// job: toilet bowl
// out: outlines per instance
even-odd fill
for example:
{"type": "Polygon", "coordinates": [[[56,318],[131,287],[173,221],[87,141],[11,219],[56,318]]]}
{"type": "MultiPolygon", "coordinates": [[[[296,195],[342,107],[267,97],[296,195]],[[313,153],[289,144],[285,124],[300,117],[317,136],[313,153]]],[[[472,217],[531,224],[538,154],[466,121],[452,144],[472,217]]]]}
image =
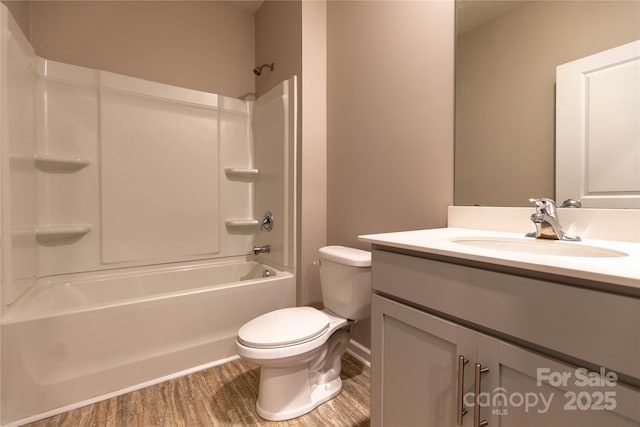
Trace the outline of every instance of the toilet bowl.
{"type": "Polygon", "coordinates": [[[237,333],[236,348],[238,355],[261,366],[259,391],[256,406],[257,413],[266,420],[279,421],[297,417],[306,413],[340,393],[342,386],[340,375],[342,358],[350,339],[350,327],[355,321],[370,317],[370,274],[371,256],[369,252],[340,246],[329,246],[319,250],[321,285],[325,309],[321,310],[311,307],[296,307],[281,309],[264,314],[244,324],[237,333]]]}

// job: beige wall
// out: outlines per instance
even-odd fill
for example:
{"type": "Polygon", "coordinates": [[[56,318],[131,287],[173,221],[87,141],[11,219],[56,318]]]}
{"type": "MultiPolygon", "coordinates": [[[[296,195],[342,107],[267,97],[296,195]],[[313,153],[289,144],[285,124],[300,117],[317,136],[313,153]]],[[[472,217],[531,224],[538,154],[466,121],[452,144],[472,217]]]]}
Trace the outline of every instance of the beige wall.
{"type": "Polygon", "coordinates": [[[329,243],[366,248],[356,237],[361,234],[445,226],[447,206],[453,201],[453,1],[411,2],[328,2],[328,237],[329,243]]]}
{"type": "Polygon", "coordinates": [[[2,0],[1,3],[5,4],[16,21],[21,29],[24,35],[28,38],[30,37],[29,30],[30,26],[29,11],[29,1],[19,0],[2,0]]]}
{"type": "Polygon", "coordinates": [[[30,5],[31,41],[38,55],[48,59],[99,69],[184,87],[211,92],[232,97],[241,97],[254,91],[254,14],[224,2],[202,1],[83,1],[31,1],[30,5]]]}
{"type": "MultiPolygon", "coordinates": [[[[328,2],[328,243],[368,248],[357,240],[358,234],[440,227],[446,226],[447,206],[453,202],[453,68],[454,6],[452,1],[402,2],[341,2],[328,2]]],[[[364,322],[355,330],[355,338],[365,346],[370,347],[369,322],[364,322]]]]}
{"type": "Polygon", "coordinates": [[[455,205],[529,206],[528,197],[544,197],[555,198],[555,66],[640,38],[640,1],[561,1],[545,2],[529,2],[459,37],[457,48],[457,93],[455,205]]]}
{"type": "Polygon", "coordinates": [[[274,72],[265,67],[261,76],[255,78],[256,96],[262,95],[282,81],[287,79],[294,75],[301,76],[302,68],[302,6],[300,0],[266,0],[255,14],[255,66],[265,63],[275,63],[274,72]]]}
{"type": "Polygon", "coordinates": [[[319,267],[314,263],[318,258],[318,249],[327,245],[327,83],[327,2],[323,0],[317,1],[304,0],[302,4],[302,73],[304,77],[302,81],[302,141],[300,153],[300,183],[299,200],[300,212],[299,216],[300,260],[298,274],[302,284],[299,294],[300,305],[319,304],[323,301],[320,286],[319,267]]]}

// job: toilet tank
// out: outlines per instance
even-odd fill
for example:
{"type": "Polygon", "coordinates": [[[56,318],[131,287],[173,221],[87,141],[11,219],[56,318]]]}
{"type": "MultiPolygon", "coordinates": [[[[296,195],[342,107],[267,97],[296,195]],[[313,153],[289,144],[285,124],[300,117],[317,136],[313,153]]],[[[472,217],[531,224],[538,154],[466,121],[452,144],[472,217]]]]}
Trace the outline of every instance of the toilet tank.
{"type": "Polygon", "coordinates": [[[328,246],[319,249],[321,287],[324,306],[338,315],[348,319],[357,320],[365,319],[370,317],[371,292],[371,252],[342,246],[328,246]]]}

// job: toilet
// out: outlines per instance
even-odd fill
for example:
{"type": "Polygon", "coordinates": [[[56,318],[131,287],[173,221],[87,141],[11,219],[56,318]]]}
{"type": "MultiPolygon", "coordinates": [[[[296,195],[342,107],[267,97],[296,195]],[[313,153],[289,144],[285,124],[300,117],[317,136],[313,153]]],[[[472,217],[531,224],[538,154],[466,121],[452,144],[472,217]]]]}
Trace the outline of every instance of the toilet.
{"type": "Polygon", "coordinates": [[[321,310],[311,307],[297,307],[281,309],[264,314],[244,324],[238,331],[235,345],[238,355],[261,366],[258,398],[256,404],[257,413],[264,419],[278,421],[294,418],[309,412],[322,403],[331,399],[341,392],[342,384],[340,376],[342,358],[350,339],[350,327],[355,321],[370,318],[371,286],[371,252],[340,246],[329,246],[319,249],[319,263],[322,294],[325,309],[321,310]]]}

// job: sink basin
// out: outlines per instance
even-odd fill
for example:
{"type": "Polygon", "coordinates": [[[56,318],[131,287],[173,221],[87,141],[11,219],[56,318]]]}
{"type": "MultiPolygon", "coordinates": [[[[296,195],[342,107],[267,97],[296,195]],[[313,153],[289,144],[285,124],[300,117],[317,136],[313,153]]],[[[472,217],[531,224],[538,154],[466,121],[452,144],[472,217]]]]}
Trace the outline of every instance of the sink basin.
{"type": "Polygon", "coordinates": [[[623,257],[628,255],[627,253],[607,248],[589,245],[579,242],[573,242],[527,238],[485,237],[459,237],[450,239],[451,242],[478,248],[539,255],[577,257],[623,257]]]}

